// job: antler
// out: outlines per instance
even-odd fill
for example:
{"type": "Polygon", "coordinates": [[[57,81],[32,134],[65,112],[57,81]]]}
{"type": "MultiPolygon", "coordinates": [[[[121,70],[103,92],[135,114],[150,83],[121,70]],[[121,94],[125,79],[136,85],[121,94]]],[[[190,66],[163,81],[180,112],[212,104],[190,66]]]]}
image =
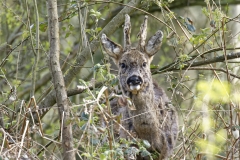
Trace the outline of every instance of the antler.
{"type": "Polygon", "coordinates": [[[128,14],[126,14],[125,17],[124,32],[124,51],[130,50],[131,48],[131,43],[130,39],[131,27],[130,18],[128,14]]]}
{"type": "Polygon", "coordinates": [[[144,51],[146,38],[147,36],[147,22],[148,16],[145,16],[144,21],[140,28],[140,33],[139,34],[140,38],[139,45],[141,51],[144,51]]]}

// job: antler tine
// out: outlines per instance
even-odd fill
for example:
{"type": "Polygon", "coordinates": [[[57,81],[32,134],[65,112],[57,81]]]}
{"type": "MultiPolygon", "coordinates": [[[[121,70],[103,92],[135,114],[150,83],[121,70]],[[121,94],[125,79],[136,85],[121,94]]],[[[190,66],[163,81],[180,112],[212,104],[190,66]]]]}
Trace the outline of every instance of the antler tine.
{"type": "Polygon", "coordinates": [[[130,38],[131,28],[130,17],[127,13],[125,16],[124,32],[124,50],[126,51],[131,49],[131,43],[130,38]]]}
{"type": "Polygon", "coordinates": [[[139,32],[140,36],[139,34],[140,38],[139,44],[140,50],[142,50],[143,52],[145,45],[145,43],[147,35],[147,22],[148,16],[145,16],[144,21],[140,28],[140,34],[139,32]]]}

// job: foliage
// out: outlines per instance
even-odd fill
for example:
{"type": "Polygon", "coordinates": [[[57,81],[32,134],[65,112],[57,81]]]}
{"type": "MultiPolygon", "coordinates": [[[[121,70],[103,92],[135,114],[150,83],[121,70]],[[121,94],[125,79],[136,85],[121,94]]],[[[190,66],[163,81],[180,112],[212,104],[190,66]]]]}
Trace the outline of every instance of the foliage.
{"type": "MultiPolygon", "coordinates": [[[[183,9],[183,1],[165,0],[149,0],[140,2],[138,8],[131,14],[132,38],[137,39],[139,28],[145,14],[149,17],[149,26],[148,35],[152,35],[161,28],[165,36],[163,41],[162,50],[154,57],[151,69],[155,79],[166,91],[172,103],[178,111],[180,128],[178,142],[170,159],[236,159],[240,157],[239,148],[240,111],[239,104],[239,59],[239,34],[237,30],[239,15],[234,17],[229,11],[237,11],[236,7],[230,5],[240,3],[236,1],[221,1],[222,6],[219,5],[220,1],[213,1],[189,2],[189,5],[198,5],[193,7],[189,6],[183,9]]],[[[121,96],[121,91],[118,85],[117,69],[102,50],[98,40],[103,30],[116,16],[122,8],[128,6],[127,1],[67,1],[60,0],[58,8],[59,12],[60,37],[61,50],[60,59],[61,67],[65,75],[65,81],[71,106],[71,119],[67,122],[72,124],[77,159],[125,159],[129,157],[134,159],[138,155],[156,157],[158,153],[151,153],[147,150],[150,146],[149,142],[136,138],[130,132],[128,138],[124,139],[119,138],[119,132],[122,116],[115,113],[109,104],[121,96]],[[89,57],[82,56],[85,48],[90,48],[89,57]],[[68,74],[74,76],[74,81],[68,80],[68,74]]],[[[58,115],[58,110],[51,92],[55,89],[52,85],[49,69],[49,52],[47,8],[45,2],[38,1],[40,39],[36,39],[37,31],[36,12],[33,1],[25,1],[2,1],[0,8],[0,60],[0,118],[0,152],[0,159],[15,159],[20,157],[34,159],[62,159],[61,136],[61,127],[58,115]],[[36,71],[32,70],[35,59],[35,53],[38,49],[40,58],[36,71]],[[34,71],[36,75],[34,96],[30,98],[32,79],[34,71]],[[51,108],[47,113],[44,108],[51,108]],[[39,48],[35,48],[39,42],[39,48]]],[[[122,42],[122,26],[117,26],[117,30],[109,36],[120,43],[122,42]]],[[[112,32],[112,25],[107,32],[112,32]]]]}

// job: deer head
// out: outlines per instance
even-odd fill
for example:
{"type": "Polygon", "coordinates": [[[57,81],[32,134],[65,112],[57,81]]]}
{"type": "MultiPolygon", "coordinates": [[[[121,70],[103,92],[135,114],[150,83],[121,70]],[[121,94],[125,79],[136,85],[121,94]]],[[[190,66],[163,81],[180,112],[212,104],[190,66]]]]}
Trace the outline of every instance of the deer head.
{"type": "Polygon", "coordinates": [[[154,55],[157,53],[160,48],[163,36],[162,30],[157,31],[146,43],[147,29],[147,17],[146,15],[143,23],[140,28],[139,39],[139,43],[137,48],[132,48],[131,45],[130,36],[131,28],[130,19],[129,15],[125,15],[124,34],[124,45],[122,49],[122,46],[112,41],[104,34],[102,34],[101,39],[102,44],[104,49],[111,58],[112,58],[119,69],[119,77],[121,86],[124,92],[127,93],[137,94],[140,91],[145,91],[152,83],[150,68],[150,64],[152,60],[154,55]]]}

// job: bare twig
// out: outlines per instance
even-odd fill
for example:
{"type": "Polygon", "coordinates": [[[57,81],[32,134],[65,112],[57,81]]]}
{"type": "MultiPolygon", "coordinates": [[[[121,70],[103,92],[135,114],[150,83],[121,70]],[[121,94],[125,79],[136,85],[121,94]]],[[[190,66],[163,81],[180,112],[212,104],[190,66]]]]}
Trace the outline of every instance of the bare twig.
{"type": "Polygon", "coordinates": [[[34,104],[35,109],[37,114],[39,125],[40,130],[41,134],[41,136],[44,136],[44,134],[41,121],[39,112],[38,111],[38,107],[36,102],[35,97],[33,97],[31,98],[34,104]]]}
{"type": "Polygon", "coordinates": [[[20,147],[20,149],[18,153],[18,160],[20,157],[21,153],[24,141],[26,133],[27,133],[28,128],[29,120],[27,120],[26,123],[24,131],[22,137],[20,147]]]}
{"type": "MultiPolygon", "coordinates": [[[[113,141],[114,139],[112,131],[111,133],[112,130],[108,127],[107,130],[108,133],[109,145],[111,151],[113,148],[113,141]]],[[[106,105],[108,109],[108,114],[111,115],[111,107],[109,101],[108,97],[109,98],[108,90],[105,90],[104,94],[105,94],[106,101],[106,105]]],[[[105,120],[105,121],[107,124],[107,126],[109,126],[109,121],[105,120]]],[[[111,159],[113,159],[113,155],[111,152],[111,159]]],[[[112,124],[112,120],[110,120],[110,124],[112,124]]]]}
{"type": "Polygon", "coordinates": [[[44,147],[43,146],[41,150],[37,152],[37,155],[39,155],[49,146],[55,141],[56,143],[56,141],[59,137],[58,136],[54,138],[54,141],[50,140],[48,139],[50,138],[46,139],[50,141],[51,142],[47,143],[44,147]]]}
{"type": "Polygon", "coordinates": [[[223,17],[222,24],[222,39],[221,37],[222,42],[222,46],[225,60],[227,76],[228,81],[230,81],[229,72],[228,66],[228,62],[226,50],[225,34],[224,28],[225,24],[224,23],[224,19],[223,17]]]}
{"type": "Polygon", "coordinates": [[[8,52],[6,56],[2,61],[0,65],[0,68],[2,68],[10,55],[11,55],[12,52],[26,41],[31,37],[29,36],[27,37],[14,47],[8,52]]]}
{"type": "Polygon", "coordinates": [[[34,54],[35,57],[34,62],[32,69],[32,82],[31,93],[30,95],[31,97],[34,96],[35,90],[36,74],[38,65],[39,57],[39,20],[38,9],[36,0],[33,0],[34,4],[34,8],[36,16],[36,24],[35,22],[36,28],[36,51],[33,45],[33,41],[31,31],[31,27],[30,29],[29,27],[30,31],[32,46],[34,54]]]}

